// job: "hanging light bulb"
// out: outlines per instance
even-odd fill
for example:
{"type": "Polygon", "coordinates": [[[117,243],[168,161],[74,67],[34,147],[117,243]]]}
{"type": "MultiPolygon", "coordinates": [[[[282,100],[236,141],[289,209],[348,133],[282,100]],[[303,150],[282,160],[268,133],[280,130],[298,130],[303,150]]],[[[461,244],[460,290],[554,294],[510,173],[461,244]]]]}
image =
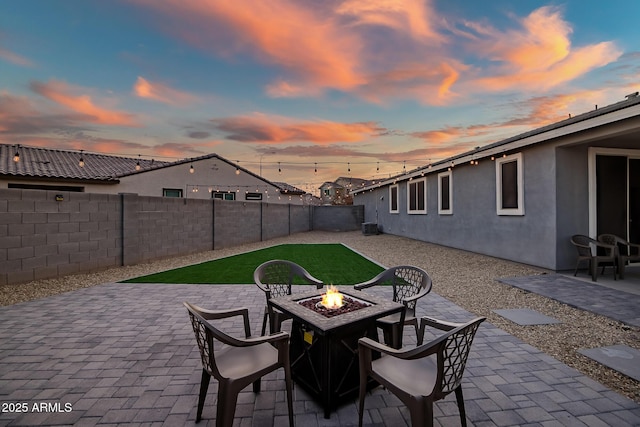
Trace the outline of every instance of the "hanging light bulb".
{"type": "Polygon", "coordinates": [[[278,162],[278,173],[280,174],[282,173],[280,165],[280,162],[278,162]]]}
{"type": "Polygon", "coordinates": [[[235,174],[238,175],[240,174],[239,166],[237,165],[236,167],[235,174]]]}
{"type": "Polygon", "coordinates": [[[16,152],[13,158],[13,161],[16,162],[16,163],[20,161],[20,156],[17,148],[16,147],[16,152]]]}
{"type": "MultiPolygon", "coordinates": [[[[138,160],[135,166],[135,170],[138,171],[142,168],[141,167],[139,159],[138,160]]],[[[140,154],[138,156],[140,159],[140,154]]]]}
{"type": "Polygon", "coordinates": [[[193,164],[190,166],[189,172],[192,174],[195,172],[193,164]]]}
{"type": "Polygon", "coordinates": [[[79,167],[84,167],[85,163],[84,164],[83,155],[82,157],[83,150],[80,150],[81,153],[79,161],[79,167]]]}
{"type": "Polygon", "coordinates": [[[379,171],[379,162],[377,162],[376,173],[380,172],[379,171]]]}
{"type": "Polygon", "coordinates": [[[317,174],[317,162],[315,162],[314,165],[314,174],[317,174]]]}
{"type": "Polygon", "coordinates": [[[350,166],[350,162],[348,162],[348,170],[349,174],[351,171],[350,166]]]}

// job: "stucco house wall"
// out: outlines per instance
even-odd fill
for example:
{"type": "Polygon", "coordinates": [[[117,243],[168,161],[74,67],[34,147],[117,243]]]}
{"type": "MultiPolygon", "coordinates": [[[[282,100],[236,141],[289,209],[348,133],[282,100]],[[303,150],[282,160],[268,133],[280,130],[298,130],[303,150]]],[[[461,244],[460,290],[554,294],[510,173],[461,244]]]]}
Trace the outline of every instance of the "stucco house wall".
{"type": "Polygon", "coordinates": [[[555,268],[555,234],[556,224],[554,204],[556,176],[553,165],[554,149],[541,147],[523,152],[525,215],[511,216],[498,215],[496,208],[496,167],[494,161],[484,160],[475,165],[458,165],[452,168],[453,213],[449,214],[438,214],[438,172],[427,174],[427,214],[407,214],[407,182],[399,182],[399,213],[389,213],[389,188],[385,187],[358,194],[355,199],[355,205],[365,205],[365,222],[376,222],[375,208],[378,203],[378,224],[381,231],[452,247],[548,268],[555,268]]]}
{"type": "Polygon", "coordinates": [[[637,176],[640,157],[640,97],[632,94],[624,101],[521,135],[441,161],[432,168],[427,166],[356,192],[353,204],[364,206],[365,222],[377,222],[381,231],[555,270],[569,270],[575,268],[576,250],[569,240],[573,234],[582,234],[596,238],[600,232],[597,218],[609,212],[614,214],[613,220],[602,220],[604,229],[615,223],[621,230],[620,219],[628,221],[628,234],[637,233],[638,213],[629,208],[636,201],[631,199],[631,191],[639,192],[640,184],[628,177],[637,176]],[[499,215],[496,207],[497,193],[496,162],[503,155],[520,155],[523,175],[523,215],[499,215]],[[407,214],[407,184],[423,176],[427,179],[427,214],[407,214]],[[446,171],[450,163],[454,164],[451,170],[453,208],[451,214],[439,214],[438,209],[438,174],[446,171]],[[595,174],[596,161],[609,156],[626,159],[627,181],[611,181],[614,174],[595,174]],[[606,203],[596,204],[597,196],[596,186],[600,186],[606,194],[610,181],[618,191],[627,189],[627,200],[610,205],[606,203]],[[390,187],[398,185],[398,213],[391,213],[389,207],[390,187]]]}

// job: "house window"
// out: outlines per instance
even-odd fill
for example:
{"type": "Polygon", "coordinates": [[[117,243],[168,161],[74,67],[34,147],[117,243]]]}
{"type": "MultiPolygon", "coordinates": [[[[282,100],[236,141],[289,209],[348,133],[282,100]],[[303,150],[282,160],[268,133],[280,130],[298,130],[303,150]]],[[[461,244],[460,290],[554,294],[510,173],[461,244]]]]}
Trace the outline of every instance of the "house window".
{"type": "Polygon", "coordinates": [[[236,199],[236,195],[235,192],[225,192],[216,191],[212,192],[212,198],[222,200],[231,200],[231,201],[236,199]]]}
{"type": "Polygon", "coordinates": [[[390,213],[399,213],[398,191],[398,185],[393,185],[389,187],[389,209],[390,213]]]}
{"type": "Polygon", "coordinates": [[[497,215],[524,215],[524,197],[522,156],[521,152],[516,154],[496,159],[496,189],[497,215]]]}
{"type": "Polygon", "coordinates": [[[179,198],[183,197],[183,190],[181,189],[175,189],[163,188],[163,197],[174,197],[179,198]]]}
{"type": "Polygon", "coordinates": [[[245,195],[245,200],[249,200],[253,201],[262,200],[262,193],[256,192],[247,192],[245,195]]]}
{"type": "Polygon", "coordinates": [[[452,171],[448,171],[438,174],[438,190],[439,198],[438,213],[441,215],[449,215],[453,213],[452,208],[452,171]]]}
{"type": "Polygon", "coordinates": [[[407,210],[409,214],[426,214],[426,178],[416,180],[410,181],[409,180],[407,188],[407,210]]]}

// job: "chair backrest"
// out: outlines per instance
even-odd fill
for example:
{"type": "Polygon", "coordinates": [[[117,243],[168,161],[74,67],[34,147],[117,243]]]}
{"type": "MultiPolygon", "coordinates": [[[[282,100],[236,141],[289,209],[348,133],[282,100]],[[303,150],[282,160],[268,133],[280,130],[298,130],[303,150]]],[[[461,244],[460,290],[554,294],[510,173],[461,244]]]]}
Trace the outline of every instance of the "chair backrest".
{"type": "Polygon", "coordinates": [[[314,278],[301,266],[293,262],[285,260],[272,260],[264,263],[257,267],[254,273],[254,282],[268,291],[267,298],[275,298],[291,294],[291,286],[297,276],[310,283],[314,284],[319,288],[323,286],[317,284],[322,283],[314,278]]]}
{"type": "Polygon", "coordinates": [[[444,334],[437,340],[442,340],[441,345],[437,353],[438,363],[438,378],[436,386],[434,390],[434,399],[437,400],[442,398],[457,388],[461,383],[472,342],[480,325],[487,318],[479,317],[444,334]]]}
{"type": "Polygon", "coordinates": [[[573,235],[571,238],[571,242],[576,248],[578,252],[579,256],[585,256],[589,257],[593,255],[591,247],[591,243],[598,243],[593,239],[584,235],[573,235]]]}
{"type": "Polygon", "coordinates": [[[206,316],[202,309],[188,302],[183,302],[188,311],[200,354],[203,368],[211,375],[219,379],[221,375],[216,364],[214,348],[214,344],[216,340],[226,344],[235,339],[223,332],[207,321],[206,316]]]}
{"type": "Polygon", "coordinates": [[[603,243],[617,247],[620,254],[625,255],[629,255],[629,242],[622,238],[616,235],[612,234],[602,234],[598,236],[598,240],[603,243]]]}
{"type": "MultiPolygon", "coordinates": [[[[424,289],[429,292],[432,286],[432,281],[429,275],[423,270],[414,266],[396,266],[386,270],[381,278],[380,282],[384,282],[391,281],[393,288],[393,301],[400,302],[411,296],[415,295],[424,289]]],[[[407,310],[415,311],[416,301],[412,301],[406,305],[407,310]]]]}

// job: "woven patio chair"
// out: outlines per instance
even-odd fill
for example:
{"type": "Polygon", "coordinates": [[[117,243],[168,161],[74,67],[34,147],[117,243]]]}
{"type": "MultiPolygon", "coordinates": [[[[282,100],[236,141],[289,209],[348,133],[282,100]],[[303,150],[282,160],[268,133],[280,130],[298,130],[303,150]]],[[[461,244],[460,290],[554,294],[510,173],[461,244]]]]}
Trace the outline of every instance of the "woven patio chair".
{"type": "Polygon", "coordinates": [[[393,288],[393,301],[404,304],[405,308],[404,312],[384,317],[376,321],[376,325],[383,330],[385,343],[395,348],[402,348],[403,329],[405,324],[409,324],[413,325],[418,337],[419,322],[415,315],[417,300],[428,294],[431,290],[432,286],[432,281],[428,274],[423,270],[417,267],[411,266],[397,266],[385,270],[369,281],[354,285],[354,289],[358,290],[362,290],[376,285],[391,284],[393,288]]]}
{"type": "Polygon", "coordinates": [[[219,380],[216,421],[216,427],[231,427],[233,423],[238,394],[251,383],[255,394],[259,392],[261,377],[280,368],[284,368],[284,373],[290,426],[293,426],[292,389],[289,354],[289,333],[282,332],[265,337],[251,338],[250,331],[248,309],[242,308],[227,310],[206,310],[184,301],[189,314],[199,350],[203,367],[196,419],[196,423],[201,420],[203,408],[211,376],[219,380]],[[212,320],[227,319],[234,316],[243,316],[245,338],[235,338],[219,330],[208,321],[212,320]]]}
{"type": "Polygon", "coordinates": [[[605,266],[613,266],[614,270],[614,280],[616,280],[616,246],[602,243],[585,235],[575,235],[571,237],[571,243],[576,247],[578,254],[574,276],[576,276],[581,262],[588,261],[589,265],[589,272],[593,281],[597,281],[598,267],[602,264],[602,270],[601,274],[604,274],[605,266]],[[598,248],[603,249],[604,255],[597,255],[598,248]],[[595,249],[596,256],[593,254],[595,249]]]}
{"type": "Polygon", "coordinates": [[[602,234],[598,236],[598,240],[602,243],[615,246],[617,253],[616,255],[617,259],[617,271],[620,278],[624,279],[625,266],[629,262],[640,262],[640,244],[631,243],[616,235],[610,234],[602,234]]]}
{"type": "Polygon", "coordinates": [[[275,298],[292,294],[292,285],[296,277],[300,278],[308,284],[315,285],[317,289],[321,289],[324,285],[322,281],[314,277],[299,265],[293,262],[285,260],[272,260],[264,263],[257,267],[254,273],[254,283],[265,293],[267,302],[264,311],[263,321],[261,335],[265,335],[267,320],[269,320],[270,333],[279,332],[284,321],[291,317],[271,307],[268,302],[271,298],[275,298]]]}
{"type": "Polygon", "coordinates": [[[472,342],[480,325],[486,318],[480,317],[463,324],[446,322],[424,316],[421,321],[420,332],[422,336],[427,325],[447,332],[428,343],[401,350],[394,349],[368,338],[359,339],[359,358],[360,380],[359,403],[359,426],[362,426],[366,390],[368,378],[372,378],[400,399],[409,409],[412,426],[433,426],[433,403],[444,398],[451,392],[455,392],[462,426],[466,426],[466,417],[461,383],[472,342]],[[381,353],[382,357],[372,360],[375,352],[381,353]]]}

